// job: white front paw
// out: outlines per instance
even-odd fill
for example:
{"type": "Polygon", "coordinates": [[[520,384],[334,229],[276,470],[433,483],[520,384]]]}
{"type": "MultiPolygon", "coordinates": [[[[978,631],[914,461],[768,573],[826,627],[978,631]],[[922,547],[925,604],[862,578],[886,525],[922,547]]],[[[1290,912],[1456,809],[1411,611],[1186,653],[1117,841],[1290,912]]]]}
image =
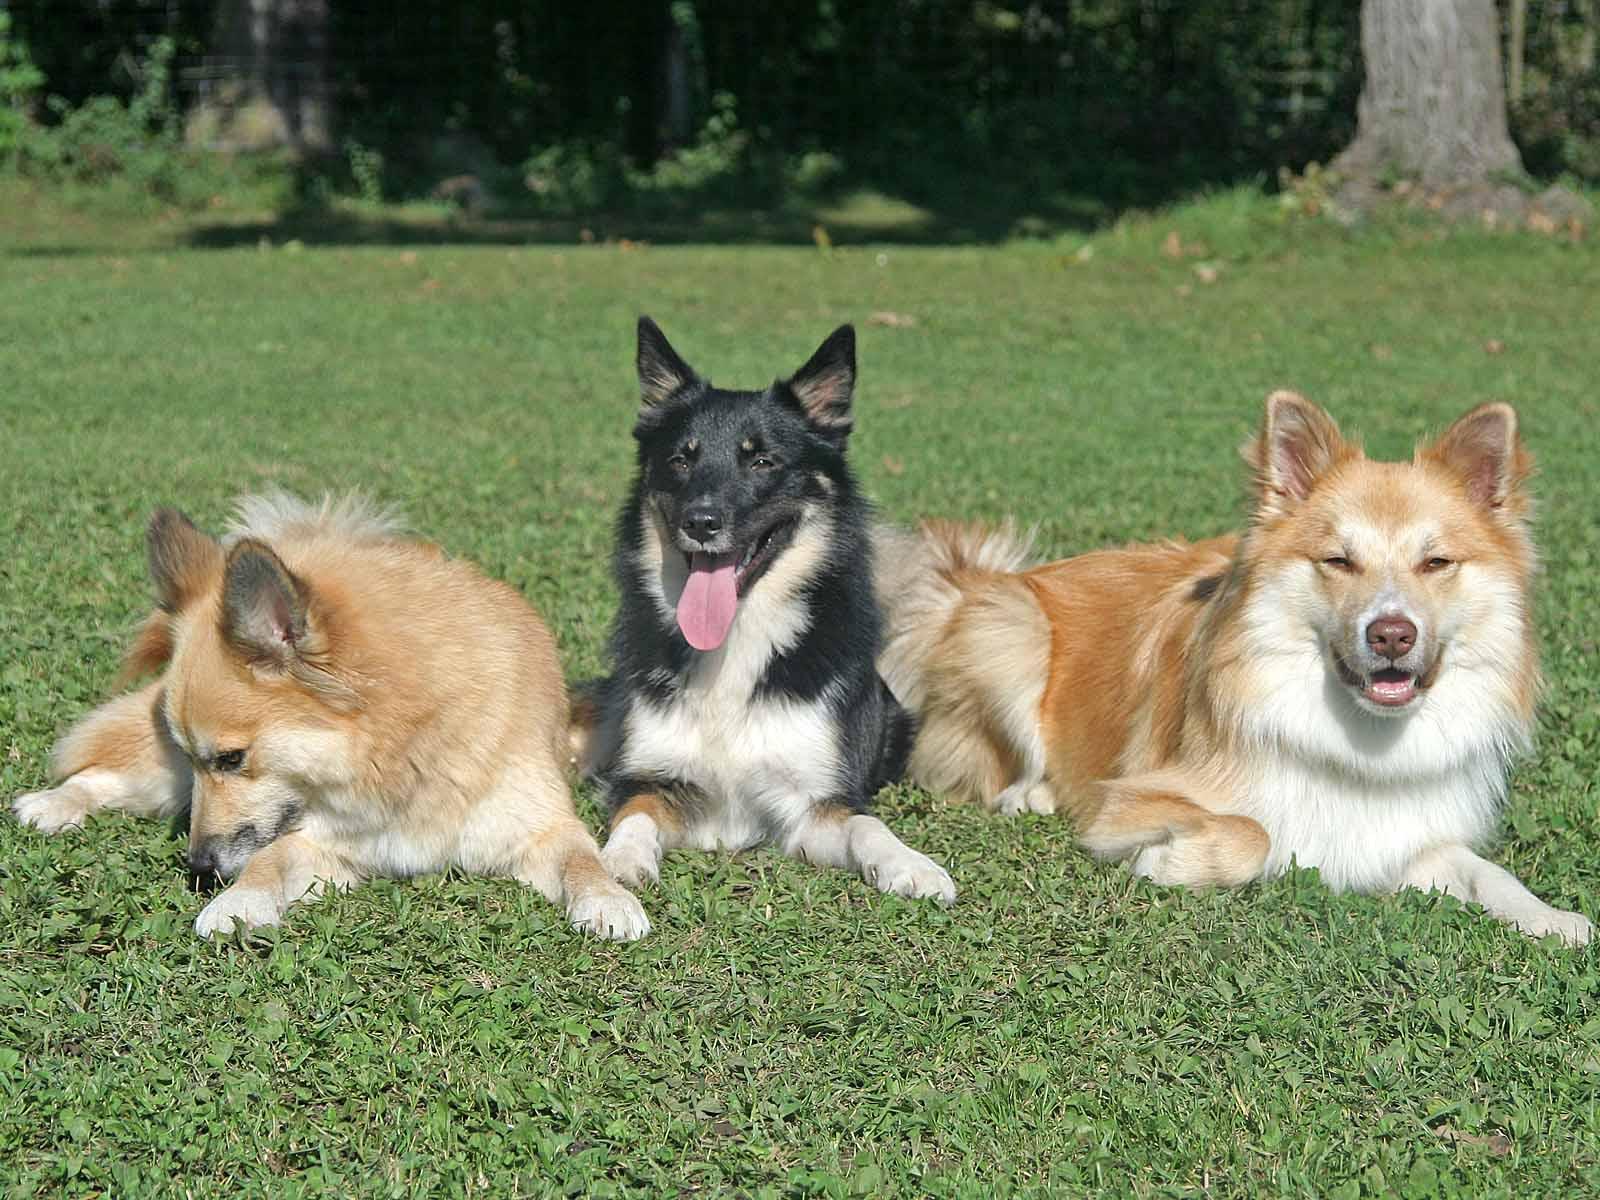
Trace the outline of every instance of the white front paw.
{"type": "Polygon", "coordinates": [[[946,906],[953,904],[958,893],[952,878],[947,871],[927,856],[904,847],[902,852],[885,862],[876,864],[863,873],[867,881],[884,892],[914,899],[931,898],[946,906]]]}
{"type": "Polygon", "coordinates": [[[626,941],[638,940],[651,931],[651,925],[638,899],[621,886],[605,889],[593,889],[575,898],[569,905],[567,914],[572,927],[580,931],[611,940],[626,941]]]}
{"type": "Polygon", "coordinates": [[[659,881],[659,857],[654,848],[639,838],[628,836],[613,836],[601,851],[601,862],[608,874],[615,880],[629,887],[637,887],[659,881]]]}
{"type": "Polygon", "coordinates": [[[51,834],[82,826],[87,816],[95,807],[92,791],[70,780],[56,787],[19,796],[13,801],[12,808],[16,817],[21,823],[51,834]]]}
{"type": "Polygon", "coordinates": [[[275,896],[263,890],[235,885],[221,892],[204,908],[195,921],[194,928],[198,935],[209,938],[219,934],[231,935],[237,921],[246,929],[278,923],[284,910],[275,896]]]}
{"type": "Polygon", "coordinates": [[[1020,781],[1007,787],[995,798],[994,808],[1003,815],[1013,816],[1028,812],[1047,815],[1056,812],[1056,802],[1054,793],[1050,786],[1042,781],[1031,783],[1020,781]]]}
{"type": "Polygon", "coordinates": [[[1583,946],[1591,940],[1593,929],[1591,921],[1581,913],[1548,908],[1535,916],[1518,918],[1516,922],[1517,928],[1526,934],[1536,938],[1555,933],[1569,946],[1583,946]]]}

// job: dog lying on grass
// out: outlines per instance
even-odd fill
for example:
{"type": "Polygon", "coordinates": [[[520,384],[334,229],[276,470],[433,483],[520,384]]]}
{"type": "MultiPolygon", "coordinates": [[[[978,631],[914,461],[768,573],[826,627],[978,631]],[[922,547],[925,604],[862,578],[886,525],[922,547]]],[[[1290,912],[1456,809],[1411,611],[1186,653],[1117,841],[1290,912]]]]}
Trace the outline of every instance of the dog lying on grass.
{"type": "Polygon", "coordinates": [[[796,858],[853,871],[884,892],[952,903],[957,889],[945,869],[898,839],[868,808],[876,791],[901,775],[914,727],[876,672],[881,620],[872,589],[867,507],[845,459],[856,373],[854,331],[838,328],[794,375],[757,392],[718,389],[695,373],[648,318],[640,319],[636,359],[643,403],[637,419],[638,475],[619,522],[615,568],[622,598],[612,637],[612,673],[575,706],[574,740],[581,764],[604,786],[613,813],[603,861],[617,878],[632,885],[657,879],[662,853],[681,846],[736,851],[770,842],[796,858]]]}
{"type": "Polygon", "coordinates": [[[1255,513],[1244,535],[1128,547],[1028,568],[1026,550],[1008,530],[929,524],[917,534],[883,533],[878,584],[891,629],[881,671],[922,723],[908,770],[922,786],[975,798],[1004,812],[1066,810],[1089,851],[1161,883],[1235,885],[1299,863],[1339,890],[1437,889],[1475,903],[1527,933],[1586,943],[1591,921],[1544,904],[1510,874],[1472,851],[1493,831],[1513,754],[1531,745],[1539,680],[1530,591],[1536,564],[1524,484],[1532,469],[1511,407],[1496,403],[1470,411],[1406,464],[1369,461],[1320,408],[1290,392],[1269,396],[1263,427],[1246,454],[1255,471],[1255,513]]]}
{"type": "Polygon", "coordinates": [[[105,704],[78,723],[54,748],[51,788],[15,800],[18,819],[51,834],[81,824],[94,811],[112,808],[155,817],[189,810],[189,865],[197,875],[233,880],[201,912],[194,927],[203,937],[278,922],[291,904],[329,884],[346,888],[372,876],[404,876],[447,869],[514,877],[564,905],[574,928],[625,941],[647,933],[650,925],[636,897],[612,881],[599,861],[597,843],[575,814],[565,775],[567,704],[554,644],[544,623],[515,590],[398,532],[394,521],[354,497],[313,507],[281,494],[242,500],[236,525],[219,543],[171,508],[157,511],[148,529],[149,559],[159,601],[128,657],[131,675],[161,670],[157,680],[105,704]]]}

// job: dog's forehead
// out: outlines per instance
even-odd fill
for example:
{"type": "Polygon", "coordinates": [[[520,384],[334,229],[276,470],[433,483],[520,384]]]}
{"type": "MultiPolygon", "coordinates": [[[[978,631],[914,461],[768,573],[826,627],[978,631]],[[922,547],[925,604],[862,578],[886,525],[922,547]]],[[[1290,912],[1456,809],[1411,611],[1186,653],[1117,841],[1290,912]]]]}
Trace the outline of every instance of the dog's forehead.
{"type": "Polygon", "coordinates": [[[262,701],[251,686],[247,673],[243,673],[230,662],[218,631],[208,622],[196,622],[180,638],[168,670],[162,709],[169,729],[180,746],[193,757],[205,758],[223,749],[248,745],[260,720],[262,701]]]}
{"type": "Polygon", "coordinates": [[[687,411],[681,435],[721,448],[735,447],[751,437],[773,438],[803,428],[803,420],[767,393],[714,390],[687,411]]]}
{"type": "Polygon", "coordinates": [[[1376,551],[1386,547],[1411,553],[1432,543],[1458,526],[1466,514],[1460,499],[1410,463],[1363,463],[1328,496],[1325,511],[1334,531],[1349,544],[1376,551]]]}

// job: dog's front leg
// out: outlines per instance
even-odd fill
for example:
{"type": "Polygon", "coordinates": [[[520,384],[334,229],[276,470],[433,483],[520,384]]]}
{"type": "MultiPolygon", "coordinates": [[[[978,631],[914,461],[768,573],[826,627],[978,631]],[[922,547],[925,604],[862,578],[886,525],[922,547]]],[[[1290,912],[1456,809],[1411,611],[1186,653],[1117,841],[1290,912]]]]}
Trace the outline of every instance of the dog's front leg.
{"type": "Polygon", "coordinates": [[[606,844],[601,853],[601,861],[612,878],[625,885],[635,887],[658,881],[660,863],[664,852],[683,843],[684,821],[663,789],[642,784],[625,789],[625,800],[614,809],[606,844]]]}
{"type": "Polygon", "coordinates": [[[195,932],[204,938],[232,932],[237,921],[247,929],[277,923],[291,904],[306,896],[319,894],[324,886],[349,887],[360,880],[360,876],[344,859],[300,833],[287,833],[251,857],[233,883],[209,902],[195,921],[195,932]]]}
{"type": "Polygon", "coordinates": [[[90,813],[104,809],[119,809],[143,816],[167,815],[180,810],[188,801],[191,782],[190,766],[166,732],[161,712],[162,685],[156,681],[137,691],[114,698],[84,717],[58,742],[52,756],[53,788],[18,796],[11,807],[19,821],[49,834],[81,826],[90,813]]]}
{"type": "Polygon", "coordinates": [[[810,817],[789,835],[784,844],[784,852],[806,862],[854,871],[878,890],[910,898],[930,898],[948,906],[956,900],[957,890],[949,873],[932,859],[906,845],[878,818],[854,811],[843,805],[831,805],[815,810],[810,817]]]}
{"type": "Polygon", "coordinates": [[[1475,854],[1463,844],[1449,844],[1424,852],[1410,863],[1399,886],[1426,891],[1437,890],[1464,901],[1478,903],[1491,915],[1536,938],[1554,932],[1570,945],[1585,945],[1592,936],[1592,922],[1581,913],[1560,910],[1542,902],[1511,873],[1475,854]]]}

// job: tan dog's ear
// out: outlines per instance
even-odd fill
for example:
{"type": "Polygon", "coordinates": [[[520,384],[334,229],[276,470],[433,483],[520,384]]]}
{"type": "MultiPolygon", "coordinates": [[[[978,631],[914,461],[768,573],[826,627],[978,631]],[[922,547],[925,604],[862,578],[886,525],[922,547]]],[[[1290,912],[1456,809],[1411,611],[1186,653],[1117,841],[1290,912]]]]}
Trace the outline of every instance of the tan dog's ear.
{"type": "Polygon", "coordinates": [[[1516,411],[1506,403],[1491,403],[1477,407],[1458,419],[1430,446],[1418,452],[1418,459],[1435,461],[1457,475],[1473,503],[1491,509],[1508,511],[1520,519],[1527,511],[1527,498],[1522,488],[1533,470],[1532,459],[1520,440],[1516,411]]]}
{"type": "Polygon", "coordinates": [[[1273,516],[1287,511],[1305,499],[1322,476],[1337,463],[1359,453],[1344,440],[1333,420],[1318,406],[1293,391],[1279,390],[1268,395],[1263,423],[1257,437],[1245,445],[1241,452],[1254,471],[1258,513],[1273,516]]]}
{"type": "Polygon", "coordinates": [[[220,544],[198,529],[186,515],[174,508],[159,508],[153,513],[147,529],[147,552],[150,573],[156,588],[158,605],[167,613],[179,613],[206,591],[222,566],[223,554],[220,544]]]}
{"type": "Polygon", "coordinates": [[[234,545],[228,555],[224,582],[221,621],[224,636],[231,647],[249,662],[270,664],[285,669],[308,649],[310,596],[303,584],[265,543],[255,539],[244,539],[234,545]]]}

